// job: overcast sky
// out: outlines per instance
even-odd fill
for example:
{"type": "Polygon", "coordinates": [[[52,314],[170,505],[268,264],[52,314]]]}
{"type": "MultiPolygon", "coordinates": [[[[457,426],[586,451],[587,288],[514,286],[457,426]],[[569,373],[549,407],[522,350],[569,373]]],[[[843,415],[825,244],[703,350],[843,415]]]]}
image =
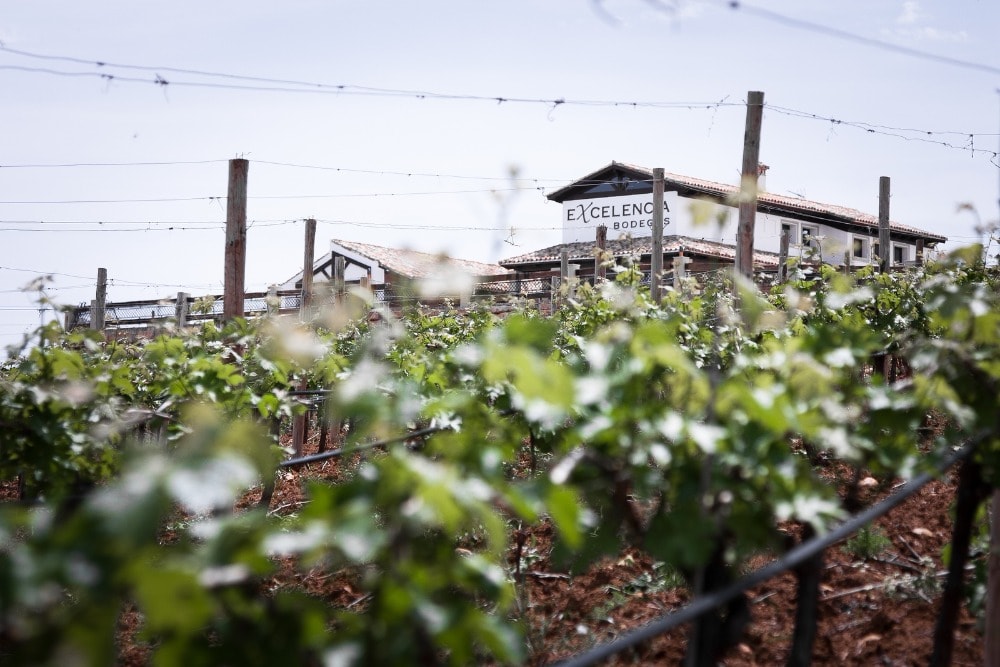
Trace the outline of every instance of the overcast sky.
{"type": "Polygon", "coordinates": [[[543,195],[614,160],[734,184],[740,171],[747,91],[766,93],[761,149],[769,191],[878,213],[878,177],[891,176],[893,220],[947,235],[954,245],[976,241],[975,224],[999,218],[1000,58],[995,47],[1000,7],[994,0],[755,0],[749,4],[702,0],[335,1],[99,1],[7,0],[0,21],[0,137],[0,345],[15,342],[41,320],[31,296],[17,291],[38,275],[53,274],[47,293],[59,303],[87,303],[92,299],[98,266],[108,269],[110,301],[222,293],[228,159],[249,159],[247,291],[285,281],[301,268],[304,218],[318,218],[317,256],[336,238],[494,261],[559,242],[560,207],[543,195]]]}

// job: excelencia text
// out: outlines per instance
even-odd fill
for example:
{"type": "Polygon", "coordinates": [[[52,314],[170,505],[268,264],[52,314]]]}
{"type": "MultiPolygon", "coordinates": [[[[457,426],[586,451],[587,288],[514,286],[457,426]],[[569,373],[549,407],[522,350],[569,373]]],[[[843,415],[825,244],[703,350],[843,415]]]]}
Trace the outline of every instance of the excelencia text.
{"type": "MultiPolygon", "coordinates": [[[[643,228],[647,227],[652,228],[653,222],[652,218],[638,216],[651,216],[654,210],[654,206],[652,201],[634,202],[620,204],[608,204],[602,205],[591,202],[578,204],[574,207],[566,209],[566,222],[581,222],[586,225],[595,222],[606,223],[609,228],[614,230],[643,228]]],[[[664,213],[670,213],[669,204],[664,200],[664,213]]],[[[665,216],[664,225],[669,224],[669,220],[665,216]]]]}

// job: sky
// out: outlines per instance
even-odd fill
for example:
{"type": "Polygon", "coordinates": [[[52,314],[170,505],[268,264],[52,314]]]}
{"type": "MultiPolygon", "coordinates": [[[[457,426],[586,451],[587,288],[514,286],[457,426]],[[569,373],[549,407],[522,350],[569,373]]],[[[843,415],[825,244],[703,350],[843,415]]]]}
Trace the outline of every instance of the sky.
{"type": "Polygon", "coordinates": [[[317,218],[317,257],[337,238],[492,262],[558,243],[561,208],[544,195],[615,160],[723,183],[739,182],[748,90],[765,92],[760,158],[768,166],[767,191],[878,213],[879,177],[890,176],[892,220],[949,236],[949,248],[978,241],[977,226],[1000,219],[1000,54],[995,49],[1000,7],[994,0],[752,0],[508,0],[490,3],[450,0],[344,2],[337,0],[94,1],[7,0],[0,28],[0,347],[15,344],[54,313],[23,287],[47,275],[45,294],[55,304],[83,304],[94,298],[97,269],[107,268],[109,302],[222,293],[228,161],[249,159],[246,290],[263,291],[301,271],[305,218],[317,218]]]}

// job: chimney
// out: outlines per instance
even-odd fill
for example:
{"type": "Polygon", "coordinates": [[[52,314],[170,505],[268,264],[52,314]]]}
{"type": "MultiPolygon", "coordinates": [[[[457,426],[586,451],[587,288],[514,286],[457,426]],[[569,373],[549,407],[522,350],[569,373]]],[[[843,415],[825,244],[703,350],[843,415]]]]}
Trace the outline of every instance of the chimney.
{"type": "Polygon", "coordinates": [[[770,168],[769,166],[763,163],[758,163],[757,174],[758,177],[757,182],[757,188],[758,192],[766,192],[766,173],[770,168]]]}

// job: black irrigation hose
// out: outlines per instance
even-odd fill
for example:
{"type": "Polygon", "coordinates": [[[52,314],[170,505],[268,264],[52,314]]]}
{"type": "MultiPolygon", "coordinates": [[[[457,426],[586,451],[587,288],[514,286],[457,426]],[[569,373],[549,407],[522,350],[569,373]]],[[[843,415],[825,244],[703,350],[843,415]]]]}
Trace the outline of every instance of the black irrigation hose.
{"type": "Polygon", "coordinates": [[[941,461],[934,472],[923,473],[910,481],[894,494],[843,523],[824,536],[801,544],[788,552],[783,557],[724,588],[699,598],[680,610],[667,615],[613,641],[596,647],[586,652],[557,663],[557,667],[588,667],[695,619],[717,607],[728,602],[747,590],[790,569],[795,568],[890,511],[943,472],[969,456],[982,441],[995,435],[990,431],[978,435],[960,449],[941,461]]]}
{"type": "Polygon", "coordinates": [[[303,457],[283,461],[278,464],[277,468],[289,468],[337,457],[409,440],[446,430],[451,427],[444,427],[432,426],[395,437],[372,443],[333,450],[303,457]]]}

